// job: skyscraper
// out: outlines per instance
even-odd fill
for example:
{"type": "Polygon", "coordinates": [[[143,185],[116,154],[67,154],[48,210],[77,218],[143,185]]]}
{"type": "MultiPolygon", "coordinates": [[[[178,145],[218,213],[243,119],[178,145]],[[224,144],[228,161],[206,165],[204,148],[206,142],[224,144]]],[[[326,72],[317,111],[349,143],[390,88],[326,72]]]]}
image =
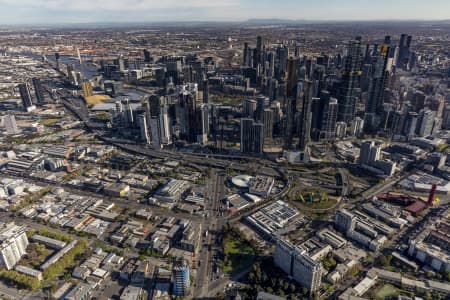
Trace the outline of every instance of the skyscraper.
{"type": "Polygon", "coordinates": [[[243,117],[250,118],[255,118],[255,114],[257,106],[257,102],[255,100],[251,99],[244,99],[243,104],[242,113],[243,117]]]}
{"type": "Polygon", "coordinates": [[[43,95],[43,90],[41,82],[39,78],[33,78],[32,81],[33,84],[36,97],[36,104],[39,105],[43,105],[45,102],[44,93],[43,95]]]}
{"type": "Polygon", "coordinates": [[[392,64],[392,58],[389,60],[389,54],[390,48],[389,44],[385,43],[375,53],[373,57],[373,68],[372,79],[371,77],[365,108],[365,119],[364,123],[366,132],[373,132],[377,130],[382,121],[382,117],[384,113],[384,101],[386,84],[390,75],[392,64]]]}
{"type": "Polygon", "coordinates": [[[432,133],[435,121],[435,112],[432,111],[428,109],[424,109],[419,112],[419,116],[418,121],[417,128],[416,132],[418,136],[423,137],[427,137],[431,135],[432,133]]]}
{"type": "Polygon", "coordinates": [[[200,127],[199,133],[197,139],[199,143],[206,143],[208,139],[208,136],[210,132],[210,108],[208,104],[201,104],[199,109],[198,111],[200,115],[199,117],[201,122],[200,127]]]}
{"type": "Polygon", "coordinates": [[[264,134],[265,138],[267,138],[271,139],[273,134],[273,126],[274,128],[273,116],[274,114],[272,109],[266,108],[268,109],[264,109],[263,114],[264,134]]]}
{"type": "Polygon", "coordinates": [[[297,98],[298,92],[298,79],[299,74],[298,73],[300,59],[296,57],[290,57],[287,62],[286,86],[286,98],[297,98]]]}
{"type": "Polygon", "coordinates": [[[183,258],[179,258],[174,261],[173,266],[172,274],[173,282],[173,295],[178,296],[185,296],[189,294],[190,288],[190,275],[188,262],[183,258]]]}
{"type": "Polygon", "coordinates": [[[205,79],[203,82],[203,103],[208,103],[210,102],[209,97],[209,83],[208,79],[205,79]]]}
{"type": "Polygon", "coordinates": [[[281,45],[277,48],[276,52],[275,71],[275,76],[278,81],[280,81],[284,79],[286,71],[288,56],[289,58],[289,48],[283,45],[281,45]]]}
{"type": "Polygon", "coordinates": [[[149,136],[147,123],[146,114],[144,113],[138,115],[138,124],[140,131],[140,136],[141,140],[148,144],[150,143],[150,136],[149,136]]]}
{"type": "Polygon", "coordinates": [[[344,59],[341,82],[339,86],[337,94],[338,106],[338,120],[348,123],[350,123],[355,119],[357,101],[360,93],[360,88],[361,66],[362,62],[361,37],[357,37],[348,43],[346,55],[344,59]]]}
{"type": "Polygon", "coordinates": [[[152,60],[150,52],[146,49],[143,50],[144,58],[144,62],[148,63],[152,62],[152,60]]]}
{"type": "Polygon", "coordinates": [[[396,66],[403,68],[407,64],[411,54],[410,49],[412,38],[413,37],[406,34],[401,34],[400,40],[399,43],[399,51],[396,63],[396,66]]]}
{"type": "Polygon", "coordinates": [[[240,123],[241,127],[241,139],[240,148],[242,153],[255,154],[263,154],[264,136],[264,125],[260,123],[255,123],[253,119],[249,118],[242,118],[240,123]]]}
{"type": "Polygon", "coordinates": [[[301,115],[300,132],[299,141],[299,150],[303,152],[306,151],[306,147],[310,139],[311,126],[312,116],[311,107],[312,101],[313,85],[311,81],[305,81],[305,88],[303,98],[302,108],[301,115]]]}
{"type": "Polygon", "coordinates": [[[26,83],[22,83],[20,84],[19,85],[19,91],[21,96],[22,104],[25,110],[26,110],[33,106],[32,98],[31,95],[29,87],[30,86],[26,83]]]}
{"type": "Polygon", "coordinates": [[[334,140],[335,136],[338,107],[338,102],[336,98],[329,98],[327,104],[326,102],[322,113],[321,126],[319,140],[334,140]]]}
{"type": "Polygon", "coordinates": [[[286,81],[285,104],[285,109],[286,115],[284,133],[284,148],[289,149],[292,147],[293,137],[295,130],[295,117],[297,110],[298,81],[299,58],[289,57],[287,65],[286,81]]]}
{"type": "Polygon", "coordinates": [[[250,64],[250,55],[251,49],[250,51],[249,46],[247,42],[244,43],[243,58],[243,66],[249,66],[250,64]]]}

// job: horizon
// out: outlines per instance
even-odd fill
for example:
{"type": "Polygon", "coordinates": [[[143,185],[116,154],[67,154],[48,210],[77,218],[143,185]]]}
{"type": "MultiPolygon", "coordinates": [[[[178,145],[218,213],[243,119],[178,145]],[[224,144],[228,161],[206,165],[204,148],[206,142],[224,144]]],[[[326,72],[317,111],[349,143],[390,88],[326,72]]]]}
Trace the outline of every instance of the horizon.
{"type": "Polygon", "coordinates": [[[98,0],[80,0],[76,1],[60,0],[1,0],[0,23],[4,25],[50,25],[55,24],[146,23],[158,23],[181,22],[192,23],[196,22],[221,23],[233,23],[246,22],[250,20],[270,20],[316,22],[386,21],[445,21],[450,19],[450,2],[443,0],[432,0],[425,2],[417,0],[400,0],[396,1],[380,0],[376,2],[365,0],[355,0],[333,1],[318,0],[313,3],[303,1],[281,0],[275,3],[269,0],[186,0],[180,3],[175,0],[167,0],[163,2],[152,0],[113,0],[106,2],[98,0]]]}
{"type": "Polygon", "coordinates": [[[26,28],[41,27],[47,27],[54,28],[70,26],[95,26],[93,25],[120,27],[133,26],[131,27],[148,26],[175,27],[178,25],[232,25],[247,24],[250,26],[263,26],[272,25],[276,26],[289,25],[320,25],[325,24],[329,25],[338,24],[342,24],[363,23],[380,25],[376,23],[385,22],[399,24],[404,24],[413,23],[417,24],[428,23],[448,23],[450,26],[450,18],[446,19],[360,19],[356,20],[348,19],[342,19],[335,20],[331,19],[327,20],[305,19],[297,19],[261,18],[256,19],[250,19],[235,21],[218,20],[214,21],[178,20],[154,21],[89,21],[81,22],[83,21],[44,23],[46,22],[24,23],[16,23],[8,24],[0,22],[0,28],[15,28],[22,27],[26,28]]]}

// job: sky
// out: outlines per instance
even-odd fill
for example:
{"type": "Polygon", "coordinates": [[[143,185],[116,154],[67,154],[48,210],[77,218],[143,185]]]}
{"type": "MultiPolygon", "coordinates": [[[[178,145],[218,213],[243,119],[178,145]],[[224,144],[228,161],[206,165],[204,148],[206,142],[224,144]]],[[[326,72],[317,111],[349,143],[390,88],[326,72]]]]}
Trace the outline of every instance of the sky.
{"type": "Polygon", "coordinates": [[[244,21],[250,19],[272,18],[279,19],[306,20],[431,20],[439,20],[450,19],[450,0],[303,0],[0,0],[0,24],[41,24],[66,23],[120,22],[202,21],[244,21]]]}

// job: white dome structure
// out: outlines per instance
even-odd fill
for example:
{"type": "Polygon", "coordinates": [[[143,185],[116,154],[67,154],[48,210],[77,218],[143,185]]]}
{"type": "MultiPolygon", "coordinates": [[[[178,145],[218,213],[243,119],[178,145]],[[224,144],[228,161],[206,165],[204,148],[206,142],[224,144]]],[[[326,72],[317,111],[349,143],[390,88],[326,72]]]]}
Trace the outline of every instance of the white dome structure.
{"type": "Polygon", "coordinates": [[[251,179],[252,181],[253,177],[249,175],[238,175],[232,178],[232,184],[239,188],[249,188],[251,184],[251,179]]]}

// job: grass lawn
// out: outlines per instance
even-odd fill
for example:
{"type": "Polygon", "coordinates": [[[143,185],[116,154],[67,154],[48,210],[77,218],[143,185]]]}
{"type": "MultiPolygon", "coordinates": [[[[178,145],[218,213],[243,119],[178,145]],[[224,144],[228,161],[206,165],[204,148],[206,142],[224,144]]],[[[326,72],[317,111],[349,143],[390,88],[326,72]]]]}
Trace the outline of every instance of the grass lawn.
{"type": "Polygon", "coordinates": [[[50,118],[48,119],[44,119],[40,121],[41,124],[45,126],[49,126],[54,124],[58,122],[60,120],[56,118],[50,118]]]}
{"type": "Polygon", "coordinates": [[[337,200],[332,198],[328,199],[321,202],[317,201],[311,202],[305,199],[306,201],[303,203],[302,204],[307,207],[309,208],[316,209],[325,209],[329,208],[333,206],[337,203],[337,200]]]}
{"type": "Polygon", "coordinates": [[[228,257],[228,263],[223,265],[223,272],[230,273],[238,271],[246,268],[253,264],[256,255],[255,251],[251,245],[246,241],[234,239],[232,240],[228,240],[225,244],[225,256],[228,257]]]}
{"type": "Polygon", "coordinates": [[[396,297],[400,294],[400,290],[398,289],[394,286],[390,284],[385,284],[384,286],[379,289],[375,295],[376,299],[379,300],[383,300],[387,297],[396,297]]]}

